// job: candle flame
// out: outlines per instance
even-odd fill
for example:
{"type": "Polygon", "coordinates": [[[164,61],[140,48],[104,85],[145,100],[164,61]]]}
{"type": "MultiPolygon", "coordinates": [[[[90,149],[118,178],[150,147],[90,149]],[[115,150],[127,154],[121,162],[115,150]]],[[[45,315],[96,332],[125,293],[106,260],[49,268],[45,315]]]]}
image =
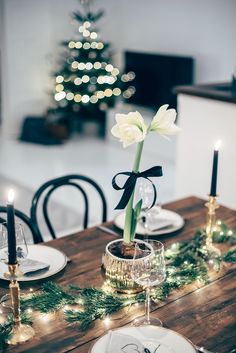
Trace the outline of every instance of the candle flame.
{"type": "Polygon", "coordinates": [[[8,193],[8,201],[9,203],[13,203],[14,199],[14,190],[12,189],[10,189],[8,193]]]}
{"type": "Polygon", "coordinates": [[[215,150],[218,151],[221,145],[221,140],[218,140],[215,145],[215,150]]]}

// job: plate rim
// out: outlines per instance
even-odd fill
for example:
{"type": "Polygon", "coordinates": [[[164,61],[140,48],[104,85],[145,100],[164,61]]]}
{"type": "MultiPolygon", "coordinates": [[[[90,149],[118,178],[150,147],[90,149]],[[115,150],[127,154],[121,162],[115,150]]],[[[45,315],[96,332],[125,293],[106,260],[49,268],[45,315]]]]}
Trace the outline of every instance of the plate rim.
{"type": "MultiPolygon", "coordinates": [[[[178,216],[181,219],[182,223],[181,227],[179,227],[173,230],[167,230],[160,233],[159,234],[158,230],[154,232],[150,232],[146,235],[154,236],[162,236],[170,234],[176,232],[180,230],[184,227],[185,223],[185,221],[183,217],[178,213],[174,211],[163,208],[162,209],[162,210],[167,211],[178,216]]],[[[116,221],[119,216],[125,213],[125,211],[120,211],[114,218],[114,225],[121,230],[123,230],[123,228],[118,225],[116,221]]],[[[143,236],[145,235],[145,234],[137,232],[138,235],[143,236]]]]}
{"type": "MultiPolygon", "coordinates": [[[[64,252],[58,249],[47,245],[41,244],[27,244],[28,249],[29,248],[32,247],[36,247],[52,249],[54,250],[52,251],[56,251],[62,254],[64,258],[64,261],[60,268],[55,272],[48,276],[46,276],[39,278],[34,278],[24,279],[18,278],[18,282],[29,282],[38,281],[49,278],[57,274],[63,270],[66,267],[67,263],[67,257],[64,252]]],[[[6,281],[9,282],[10,280],[0,275],[0,280],[6,281]]],[[[45,276],[47,272],[46,270],[45,274],[45,276]]]]}
{"type": "MultiPolygon", "coordinates": [[[[178,332],[171,329],[159,326],[149,325],[147,326],[152,327],[156,329],[161,329],[167,331],[173,332],[173,333],[178,335],[187,341],[192,347],[195,352],[195,353],[199,353],[198,352],[191,340],[187,338],[178,332]]],[[[96,339],[93,343],[89,348],[88,353],[92,353],[92,350],[96,343],[102,338],[107,335],[109,330],[108,331],[96,339]]],[[[113,331],[117,331],[121,329],[136,327],[135,326],[125,326],[113,329],[111,330],[113,331]]],[[[148,327],[144,325],[142,326],[137,326],[140,327],[148,327]]],[[[104,353],[106,352],[101,352],[104,353]]]]}

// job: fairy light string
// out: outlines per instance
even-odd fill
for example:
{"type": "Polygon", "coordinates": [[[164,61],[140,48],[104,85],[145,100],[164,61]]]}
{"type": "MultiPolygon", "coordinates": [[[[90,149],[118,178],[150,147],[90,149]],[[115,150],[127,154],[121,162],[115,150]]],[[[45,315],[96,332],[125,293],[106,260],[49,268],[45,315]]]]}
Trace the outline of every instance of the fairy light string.
{"type": "MultiPolygon", "coordinates": [[[[110,291],[108,286],[105,282],[102,288],[81,288],[75,285],[71,285],[64,287],[52,282],[46,282],[39,291],[33,292],[32,287],[21,299],[21,304],[23,321],[28,324],[32,324],[31,316],[34,312],[34,319],[46,316],[50,314],[53,315],[60,311],[62,312],[68,325],[75,324],[82,330],[86,330],[97,319],[102,319],[105,327],[110,327],[113,320],[112,315],[122,309],[128,307],[128,314],[130,306],[137,305],[145,301],[145,294],[141,293],[134,295],[120,295],[110,291]]],[[[236,263],[236,232],[231,229],[223,222],[217,221],[213,235],[213,242],[218,243],[228,243],[230,246],[227,252],[219,256],[213,257],[209,265],[205,244],[206,234],[204,229],[197,230],[193,239],[191,240],[174,243],[166,250],[167,277],[163,285],[152,290],[152,299],[157,302],[165,300],[172,292],[192,283],[201,284],[206,284],[209,280],[209,266],[219,270],[223,262],[232,263],[236,263]]],[[[9,340],[13,322],[13,318],[10,314],[5,322],[0,322],[0,349],[4,349],[7,345],[9,340]]]]}

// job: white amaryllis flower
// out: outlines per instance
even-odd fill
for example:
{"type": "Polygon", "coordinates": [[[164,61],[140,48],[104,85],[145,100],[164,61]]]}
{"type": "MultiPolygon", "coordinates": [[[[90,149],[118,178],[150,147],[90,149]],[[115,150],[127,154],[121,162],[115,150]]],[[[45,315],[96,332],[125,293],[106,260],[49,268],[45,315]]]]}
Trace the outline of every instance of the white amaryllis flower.
{"type": "Polygon", "coordinates": [[[134,143],[136,143],[140,142],[144,140],[147,133],[147,127],[142,116],[139,112],[135,111],[137,112],[131,112],[127,114],[116,114],[116,123],[111,130],[111,132],[115,137],[119,138],[122,143],[123,143],[123,147],[126,147],[134,143]]]}
{"type": "Polygon", "coordinates": [[[160,107],[153,119],[150,126],[150,131],[155,131],[164,136],[167,135],[174,135],[178,133],[181,129],[175,125],[177,124],[173,123],[175,122],[177,113],[175,109],[167,109],[169,104],[165,104],[160,107]]]}

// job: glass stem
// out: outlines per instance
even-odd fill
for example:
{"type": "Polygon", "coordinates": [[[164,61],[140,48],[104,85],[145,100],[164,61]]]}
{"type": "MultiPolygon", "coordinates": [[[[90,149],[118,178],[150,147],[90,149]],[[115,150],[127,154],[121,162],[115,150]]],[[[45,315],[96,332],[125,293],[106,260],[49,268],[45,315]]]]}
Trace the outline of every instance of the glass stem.
{"type": "Polygon", "coordinates": [[[146,318],[147,324],[150,324],[150,286],[147,286],[146,289],[146,318]]]}

